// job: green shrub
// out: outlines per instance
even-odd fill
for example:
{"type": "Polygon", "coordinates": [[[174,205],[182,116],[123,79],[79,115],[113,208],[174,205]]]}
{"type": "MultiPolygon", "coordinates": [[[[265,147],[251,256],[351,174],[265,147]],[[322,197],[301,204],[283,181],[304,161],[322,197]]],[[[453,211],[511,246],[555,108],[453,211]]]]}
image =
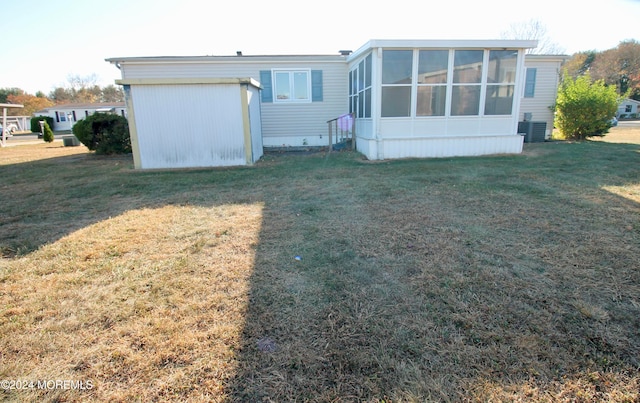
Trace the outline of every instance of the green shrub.
{"type": "Polygon", "coordinates": [[[53,117],[48,116],[44,116],[40,116],[32,117],[30,121],[30,129],[32,133],[39,133],[41,132],[41,128],[39,123],[41,120],[45,120],[48,124],[50,128],[53,127],[54,121],[53,117]]]}
{"type": "Polygon", "coordinates": [[[127,119],[118,115],[100,113],[96,113],[88,117],[75,123],[73,127],[73,133],[78,139],[82,143],[91,150],[96,151],[97,154],[114,154],[131,153],[131,145],[127,119]]]}
{"type": "Polygon", "coordinates": [[[52,130],[48,123],[45,121],[44,125],[43,136],[43,140],[46,142],[50,143],[54,141],[54,135],[52,130]]]}
{"type": "Polygon", "coordinates": [[[566,73],[560,86],[557,99],[555,124],[566,139],[584,139],[591,136],[603,136],[611,126],[610,120],[615,116],[619,102],[619,98],[615,86],[605,86],[603,79],[593,82],[588,74],[573,79],[566,73]]]}

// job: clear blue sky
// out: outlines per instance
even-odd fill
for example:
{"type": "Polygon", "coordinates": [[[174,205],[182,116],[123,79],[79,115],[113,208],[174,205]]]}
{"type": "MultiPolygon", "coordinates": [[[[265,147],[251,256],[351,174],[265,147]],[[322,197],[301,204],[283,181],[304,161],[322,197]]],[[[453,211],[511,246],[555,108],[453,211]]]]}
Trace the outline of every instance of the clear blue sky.
{"type": "Polygon", "coordinates": [[[263,0],[228,1],[164,0],[0,0],[1,36],[0,88],[18,87],[32,94],[39,90],[47,94],[56,86],[65,86],[70,75],[86,76],[96,74],[99,85],[111,84],[120,77],[118,69],[103,60],[110,57],[133,56],[210,55],[232,55],[239,49],[245,54],[333,54],[342,49],[356,50],[369,39],[496,39],[512,24],[538,19],[546,26],[548,37],[570,54],[580,51],[610,49],[626,38],[640,40],[640,0],[540,0],[521,2],[510,0],[475,0],[439,1],[391,0],[380,2],[356,0],[337,1],[263,0]]]}

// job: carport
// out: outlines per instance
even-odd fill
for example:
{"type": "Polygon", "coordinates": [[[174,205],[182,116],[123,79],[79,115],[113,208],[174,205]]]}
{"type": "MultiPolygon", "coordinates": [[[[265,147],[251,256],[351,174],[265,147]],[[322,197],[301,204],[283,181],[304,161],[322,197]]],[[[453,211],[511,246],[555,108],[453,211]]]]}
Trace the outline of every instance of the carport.
{"type": "Polygon", "coordinates": [[[0,137],[0,146],[5,148],[6,132],[5,128],[7,128],[7,109],[10,108],[23,108],[24,106],[20,104],[8,104],[2,103],[4,104],[0,104],[0,108],[1,106],[3,110],[2,117],[2,125],[3,129],[2,134],[0,137]]]}

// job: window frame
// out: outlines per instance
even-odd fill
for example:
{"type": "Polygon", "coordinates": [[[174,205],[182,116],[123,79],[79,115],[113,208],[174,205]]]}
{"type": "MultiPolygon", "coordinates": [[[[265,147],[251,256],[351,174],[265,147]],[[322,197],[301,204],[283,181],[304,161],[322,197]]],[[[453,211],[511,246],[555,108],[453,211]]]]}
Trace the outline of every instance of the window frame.
{"type": "Polygon", "coordinates": [[[311,103],[313,98],[312,87],[312,78],[311,69],[307,68],[296,69],[284,68],[275,68],[271,70],[272,76],[272,80],[273,102],[276,103],[299,103],[297,104],[311,103]],[[278,90],[277,85],[278,83],[276,79],[277,74],[288,73],[288,79],[289,93],[294,95],[296,90],[295,81],[295,73],[306,73],[306,90],[307,98],[303,99],[294,98],[282,99],[278,98],[278,90]]]}
{"type": "Polygon", "coordinates": [[[372,91],[373,81],[372,77],[373,59],[372,53],[369,53],[360,60],[349,72],[349,112],[355,114],[356,118],[365,119],[370,119],[372,112],[372,91]]]}
{"type": "Polygon", "coordinates": [[[450,79],[451,91],[451,97],[447,106],[448,108],[448,117],[476,117],[483,116],[484,112],[484,93],[485,95],[488,67],[487,69],[489,49],[467,49],[461,48],[459,49],[452,49],[451,57],[452,61],[451,66],[452,66],[450,79]],[[480,76],[477,80],[471,81],[456,79],[456,52],[470,52],[482,52],[480,76]],[[461,91],[464,87],[473,90],[478,89],[477,107],[473,113],[453,113],[454,108],[454,88],[459,88],[461,91]]]}
{"type": "MultiPolygon", "coordinates": [[[[518,70],[522,64],[524,55],[520,49],[472,48],[450,48],[446,49],[424,47],[426,48],[413,48],[412,71],[410,79],[411,83],[391,84],[380,83],[380,119],[418,119],[465,118],[504,117],[513,115],[516,102],[515,92],[518,87],[518,74],[525,74],[526,69],[518,70]],[[448,66],[446,83],[419,83],[420,52],[425,51],[437,51],[445,49],[448,53],[448,66]],[[393,88],[406,87],[410,88],[409,114],[400,116],[387,116],[383,114],[385,108],[384,97],[385,88],[393,88]],[[489,82],[489,74],[492,51],[512,51],[516,55],[514,76],[506,75],[497,83],[489,82]],[[445,97],[444,114],[419,114],[418,102],[420,88],[431,87],[432,91],[442,91],[442,89],[436,90],[437,86],[446,88],[444,96],[445,97]],[[456,79],[456,53],[466,51],[478,51],[483,57],[471,64],[477,63],[480,67],[479,75],[471,80],[464,77],[456,79]],[[505,111],[506,107],[501,108],[498,102],[492,104],[498,108],[490,111],[487,105],[489,96],[498,93],[505,93],[507,97],[511,98],[510,113],[495,113],[505,111]],[[453,100],[460,99],[469,100],[468,96],[461,98],[461,92],[472,91],[474,96],[472,111],[459,104],[457,109],[453,100]]],[[[408,50],[404,48],[387,48],[382,51],[380,66],[384,67],[384,52],[392,50],[408,50]]],[[[385,73],[380,72],[379,78],[385,73]]],[[[389,107],[393,109],[390,103],[389,107]]]]}
{"type": "Polygon", "coordinates": [[[448,89],[449,77],[450,77],[451,57],[451,53],[450,49],[434,49],[424,48],[426,49],[419,48],[417,51],[416,84],[416,91],[415,114],[416,119],[425,117],[430,118],[447,116],[447,107],[450,102],[451,93],[448,89]],[[420,68],[421,54],[424,52],[446,52],[446,69],[444,82],[426,82],[424,83],[420,82],[420,68]],[[420,96],[421,88],[430,88],[433,94],[437,90],[445,89],[444,97],[444,107],[441,114],[419,114],[420,96]]]}
{"type": "MultiPolygon", "coordinates": [[[[390,48],[382,50],[381,78],[380,101],[380,118],[413,118],[415,115],[414,109],[415,111],[414,93],[418,90],[414,90],[416,83],[416,49],[401,49],[390,48]],[[411,61],[410,65],[411,71],[408,77],[409,81],[405,82],[385,83],[385,52],[411,52],[411,61]],[[385,115],[386,109],[390,112],[399,110],[397,101],[385,107],[384,99],[386,94],[389,95],[395,93],[396,95],[409,88],[408,111],[406,115],[385,115]]],[[[402,98],[406,101],[406,98],[402,98]]]]}
{"type": "MultiPolygon", "coordinates": [[[[485,97],[482,116],[508,116],[513,114],[516,82],[516,76],[518,65],[518,52],[513,50],[488,49],[487,79],[484,85],[485,97]],[[513,67],[513,76],[508,75],[509,69],[504,69],[504,77],[498,77],[500,81],[495,81],[489,82],[489,75],[490,71],[493,67],[491,63],[491,56],[492,52],[497,52],[513,54],[515,51],[515,59],[513,67]],[[500,108],[506,105],[500,105],[500,98],[505,99],[510,98],[509,113],[503,113],[500,108]],[[492,110],[491,113],[487,113],[491,106],[492,110]],[[498,96],[489,96],[497,93],[498,96]]],[[[500,69],[497,69],[495,73],[500,75],[500,69]]],[[[526,68],[525,75],[526,77],[526,68]]]]}

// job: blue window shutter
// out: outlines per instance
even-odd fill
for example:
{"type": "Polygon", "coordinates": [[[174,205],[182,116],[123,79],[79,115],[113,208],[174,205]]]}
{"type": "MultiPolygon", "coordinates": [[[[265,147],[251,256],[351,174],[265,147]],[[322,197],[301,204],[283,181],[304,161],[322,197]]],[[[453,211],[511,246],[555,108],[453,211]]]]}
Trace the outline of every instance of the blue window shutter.
{"type": "Polygon", "coordinates": [[[312,102],[319,102],[323,101],[323,70],[311,70],[312,96],[312,102]]]}
{"type": "Polygon", "coordinates": [[[526,98],[533,98],[535,93],[535,89],[537,69],[535,68],[527,68],[526,71],[525,89],[524,96],[526,98]]]}
{"type": "Polygon", "coordinates": [[[272,76],[271,71],[269,70],[261,70],[260,73],[260,84],[262,85],[261,98],[261,102],[269,103],[273,102],[272,76]]]}

